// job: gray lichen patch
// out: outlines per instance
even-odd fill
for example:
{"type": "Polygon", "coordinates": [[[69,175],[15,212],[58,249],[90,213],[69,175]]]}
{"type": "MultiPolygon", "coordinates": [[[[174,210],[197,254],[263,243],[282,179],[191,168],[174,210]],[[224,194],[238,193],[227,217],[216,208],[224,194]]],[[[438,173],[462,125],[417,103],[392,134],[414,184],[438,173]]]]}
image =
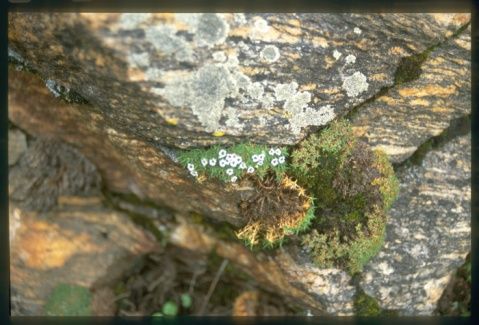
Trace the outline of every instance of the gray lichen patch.
{"type": "Polygon", "coordinates": [[[254,100],[260,100],[264,93],[264,87],[259,82],[255,82],[250,84],[247,87],[247,91],[250,97],[254,100]]]}
{"type": "Polygon", "coordinates": [[[227,58],[226,54],[222,51],[217,51],[212,54],[213,60],[217,62],[224,62],[228,59],[227,58]]]}
{"type": "Polygon", "coordinates": [[[243,125],[241,124],[239,119],[238,117],[238,113],[236,109],[228,106],[223,111],[224,116],[226,116],[226,120],[225,123],[228,128],[228,133],[235,135],[237,134],[241,134],[241,130],[243,129],[243,125]]]}
{"type": "Polygon", "coordinates": [[[355,97],[359,95],[361,93],[367,90],[369,86],[367,79],[365,75],[358,71],[352,75],[344,78],[343,82],[342,87],[347,93],[348,97],[355,97]]]}
{"type": "Polygon", "coordinates": [[[324,125],[333,120],[337,116],[334,112],[334,108],[328,105],[315,109],[310,107],[306,107],[303,111],[299,113],[294,115],[290,120],[290,128],[294,134],[298,134],[301,132],[301,128],[311,126],[319,126],[324,125]]]}
{"type": "Polygon", "coordinates": [[[148,52],[145,52],[141,53],[131,53],[128,57],[128,61],[132,66],[137,67],[148,67],[150,64],[150,56],[148,52]]]}
{"type": "Polygon", "coordinates": [[[8,47],[8,57],[13,59],[14,60],[20,62],[18,63],[23,63],[24,61],[24,60],[21,55],[12,49],[13,48],[8,47]]]}
{"type": "Polygon", "coordinates": [[[146,29],[146,38],[155,48],[161,52],[166,55],[173,55],[178,61],[191,62],[194,60],[193,51],[190,45],[186,41],[179,37],[175,35],[175,30],[168,26],[154,26],[154,27],[146,29]]]}
{"type": "Polygon", "coordinates": [[[342,52],[341,54],[338,50],[335,49],[333,52],[333,58],[334,56],[335,60],[337,60],[342,56],[342,52]]]}
{"type": "Polygon", "coordinates": [[[125,14],[121,14],[119,22],[121,28],[126,29],[134,29],[138,27],[152,17],[152,13],[123,13],[125,14]]]}
{"type": "Polygon", "coordinates": [[[318,109],[315,109],[308,106],[312,99],[311,93],[307,91],[302,91],[304,92],[297,91],[299,85],[293,80],[290,84],[279,84],[274,88],[275,96],[278,101],[285,101],[283,107],[291,116],[289,120],[290,124],[290,128],[293,133],[298,134],[301,132],[301,128],[313,125],[318,126],[323,125],[331,121],[335,117],[334,108],[329,105],[323,106],[318,109]]]}
{"type": "Polygon", "coordinates": [[[195,73],[188,78],[183,79],[179,79],[167,84],[165,88],[160,89],[156,88],[154,92],[164,97],[172,105],[176,107],[190,107],[200,122],[205,128],[209,132],[219,129],[219,122],[223,111],[225,98],[237,96],[238,88],[237,84],[228,70],[223,66],[210,64],[202,67],[195,73]]]}
{"type": "Polygon", "coordinates": [[[346,64],[354,64],[356,61],[356,56],[349,54],[351,55],[346,56],[345,60],[346,64]]]}
{"type": "Polygon", "coordinates": [[[260,55],[262,59],[270,63],[272,63],[278,60],[280,56],[280,54],[279,50],[276,46],[272,45],[268,45],[264,47],[265,48],[261,51],[260,55]]]}
{"type": "Polygon", "coordinates": [[[205,13],[199,18],[194,38],[196,43],[200,46],[206,46],[211,47],[218,44],[223,43],[228,35],[229,31],[229,26],[225,20],[216,14],[209,13],[205,13]]]}
{"type": "Polygon", "coordinates": [[[50,91],[55,97],[59,97],[61,94],[59,90],[58,91],[58,86],[54,80],[49,79],[47,80],[46,81],[46,85],[47,87],[50,91]]]}
{"type": "Polygon", "coordinates": [[[286,100],[297,91],[298,86],[297,82],[293,81],[291,83],[287,84],[279,84],[275,86],[274,91],[275,96],[277,100],[282,101],[282,100],[286,100]]]}

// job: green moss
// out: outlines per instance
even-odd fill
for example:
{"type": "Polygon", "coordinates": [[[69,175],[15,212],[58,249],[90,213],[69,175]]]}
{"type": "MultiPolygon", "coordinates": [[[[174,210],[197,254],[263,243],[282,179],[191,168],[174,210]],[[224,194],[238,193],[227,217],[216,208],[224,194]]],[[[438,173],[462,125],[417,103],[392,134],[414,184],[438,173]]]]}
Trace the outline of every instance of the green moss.
{"type": "Polygon", "coordinates": [[[395,310],[387,310],[381,308],[378,302],[375,298],[370,296],[364,292],[361,288],[357,288],[357,292],[354,299],[354,304],[355,316],[364,317],[391,317],[398,316],[398,312],[395,310]]]}
{"type": "Polygon", "coordinates": [[[349,122],[343,120],[334,122],[319,134],[313,134],[305,141],[301,143],[299,148],[292,153],[291,172],[301,185],[311,190],[314,194],[317,200],[317,206],[324,207],[332,204],[339,199],[337,193],[331,185],[337,171],[349,154],[355,142],[349,122]]]}
{"type": "Polygon", "coordinates": [[[399,65],[395,73],[395,85],[398,85],[418,79],[422,72],[421,66],[430,54],[431,50],[429,49],[425,51],[414,55],[406,57],[401,58],[399,65]]]}
{"type": "Polygon", "coordinates": [[[356,140],[347,121],[342,120],[334,122],[327,128],[303,141],[292,154],[291,172],[301,185],[307,188],[315,198],[316,210],[316,217],[312,222],[312,231],[302,236],[302,243],[311,253],[313,261],[320,266],[327,267],[335,266],[344,268],[353,274],[361,271],[363,267],[382,247],[385,233],[386,213],[397,196],[398,190],[398,183],[392,167],[384,153],[379,151],[374,152],[365,144],[356,140]]]}
{"type": "Polygon", "coordinates": [[[89,316],[91,313],[90,307],[91,301],[91,293],[87,288],[75,285],[64,284],[60,284],[55,287],[49,298],[44,308],[46,315],[51,316],[89,316]]]}
{"type": "Polygon", "coordinates": [[[366,294],[363,290],[359,290],[355,298],[354,303],[355,315],[360,317],[371,316],[379,316],[382,314],[382,310],[377,300],[370,296],[366,294]]]}

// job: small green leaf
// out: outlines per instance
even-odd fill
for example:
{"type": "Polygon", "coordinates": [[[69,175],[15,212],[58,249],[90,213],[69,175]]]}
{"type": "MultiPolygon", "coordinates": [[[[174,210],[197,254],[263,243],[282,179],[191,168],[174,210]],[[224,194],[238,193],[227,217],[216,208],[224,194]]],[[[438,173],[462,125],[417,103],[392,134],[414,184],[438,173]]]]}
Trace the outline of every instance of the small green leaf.
{"type": "Polygon", "coordinates": [[[192,299],[190,295],[185,293],[186,294],[182,294],[180,298],[181,298],[181,303],[184,308],[188,308],[191,307],[192,303],[192,299]]]}
{"type": "Polygon", "coordinates": [[[173,316],[177,315],[178,311],[178,307],[177,306],[174,302],[170,301],[168,301],[163,305],[162,310],[163,314],[167,316],[173,316]]]}

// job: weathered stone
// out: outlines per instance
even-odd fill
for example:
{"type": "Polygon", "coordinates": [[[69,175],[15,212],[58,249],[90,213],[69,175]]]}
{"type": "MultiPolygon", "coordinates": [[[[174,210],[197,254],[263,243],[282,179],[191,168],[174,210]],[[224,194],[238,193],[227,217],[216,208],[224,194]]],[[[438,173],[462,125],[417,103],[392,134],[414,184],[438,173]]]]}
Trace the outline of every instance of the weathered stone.
{"type": "Polygon", "coordinates": [[[280,144],[294,144],[304,137],[313,126],[321,126],[373,96],[383,87],[392,85],[395,73],[401,58],[420,52],[451,35],[471,18],[469,14],[191,14],[121,14],[11,13],[9,17],[9,44],[11,57],[38,71],[50,89],[59,97],[62,91],[78,93],[96,107],[105,127],[143,141],[178,147],[186,147],[242,140],[280,144]]]}
{"type": "Polygon", "coordinates": [[[21,131],[17,129],[8,131],[8,165],[10,166],[14,165],[22,154],[27,148],[27,142],[25,134],[21,131]]]}
{"type": "Polygon", "coordinates": [[[84,158],[74,149],[60,142],[35,139],[30,144],[16,165],[9,169],[9,194],[10,200],[26,211],[46,211],[56,205],[58,196],[83,195],[87,193],[99,193],[101,179],[94,165],[84,158]]]}
{"type": "Polygon", "coordinates": [[[364,138],[372,146],[384,150],[389,156],[391,161],[398,163],[406,159],[413,154],[416,149],[429,138],[438,135],[447,128],[452,120],[471,113],[471,31],[470,27],[462,32],[459,36],[448,41],[431,52],[420,68],[422,72],[417,80],[404,83],[389,90],[386,94],[359,108],[358,114],[353,118],[353,123],[356,133],[364,138]]]}
{"type": "MultiPolygon", "coordinates": [[[[55,98],[43,85],[40,79],[30,73],[9,69],[9,119],[19,126],[29,131],[32,135],[58,139],[70,144],[95,164],[108,188],[112,191],[130,193],[184,213],[195,211],[216,219],[229,222],[236,225],[241,225],[246,222],[239,215],[238,203],[239,195],[233,186],[218,186],[217,182],[209,181],[199,184],[181,166],[177,164],[155,144],[143,141],[134,136],[123,133],[112,127],[108,127],[102,115],[92,106],[81,104],[68,104],[55,98]]],[[[22,174],[19,170],[19,182],[30,182],[31,180],[22,178],[22,174]]],[[[14,195],[25,196],[13,188],[9,191],[14,195]]],[[[15,175],[11,175],[11,184],[15,184],[15,175]]],[[[39,201],[42,205],[50,199],[39,201]]],[[[30,200],[40,200],[33,196],[30,200]]],[[[33,171],[24,170],[29,173],[36,173],[33,171]]],[[[24,168],[28,168],[27,162],[24,168]]],[[[74,161],[74,165],[79,163],[74,161]]]]}
{"type": "Polygon", "coordinates": [[[414,166],[401,172],[398,176],[400,180],[400,192],[398,200],[393,204],[390,214],[385,245],[381,252],[365,267],[361,284],[367,294],[377,298],[382,308],[398,310],[402,315],[431,315],[452,273],[464,262],[464,258],[470,250],[471,220],[470,192],[471,168],[471,137],[467,136],[459,137],[448,143],[442,148],[429,152],[425,157],[421,166],[414,166]]]}
{"type": "Polygon", "coordinates": [[[20,305],[13,313],[25,315],[44,315],[43,306],[48,296],[55,286],[61,283],[75,284],[90,288],[111,285],[129,269],[136,258],[158,248],[152,236],[131,222],[126,215],[103,207],[99,197],[74,197],[68,205],[65,197],[62,206],[45,213],[26,212],[11,202],[10,217],[10,268],[12,292],[12,299],[20,305]]]}

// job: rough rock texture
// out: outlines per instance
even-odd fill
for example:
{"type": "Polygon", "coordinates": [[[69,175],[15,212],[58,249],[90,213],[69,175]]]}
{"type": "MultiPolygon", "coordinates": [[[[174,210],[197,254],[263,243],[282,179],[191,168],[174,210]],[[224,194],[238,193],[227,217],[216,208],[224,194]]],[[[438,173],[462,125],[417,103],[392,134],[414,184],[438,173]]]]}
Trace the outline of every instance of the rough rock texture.
{"type": "Polygon", "coordinates": [[[15,166],[9,170],[9,199],[24,210],[33,211],[46,211],[56,205],[58,196],[94,194],[99,194],[101,179],[94,165],[75,150],[61,142],[35,139],[29,145],[22,157],[15,166]]]}
{"type": "Polygon", "coordinates": [[[27,147],[27,142],[25,134],[21,131],[17,129],[13,129],[8,131],[8,165],[11,166],[15,164],[26,149],[27,147]]]}
{"type": "Polygon", "coordinates": [[[381,252],[366,266],[361,284],[366,293],[378,299],[381,306],[387,309],[395,309],[404,315],[431,315],[436,308],[436,304],[448,282],[451,275],[463,262],[471,247],[471,211],[470,207],[471,193],[470,183],[471,179],[471,137],[467,136],[459,137],[448,143],[442,148],[429,152],[424,159],[421,166],[414,166],[401,172],[398,176],[400,180],[400,196],[391,209],[385,245],[381,252]]]}
{"type": "MultiPolygon", "coordinates": [[[[9,17],[9,59],[31,72],[9,69],[9,120],[33,136],[57,139],[70,145],[96,165],[108,191],[134,194],[141,199],[176,210],[185,219],[178,225],[170,227],[172,244],[207,254],[212,251],[242,267],[267,289],[293,300],[316,314],[352,314],[355,290],[346,274],[338,269],[320,270],[287,249],[255,254],[238,242],[222,240],[219,235],[192,224],[190,212],[202,213],[208,221],[225,221],[237,227],[245,224],[238,211],[239,188],[207,180],[199,185],[176,162],[175,148],[244,141],[295,144],[318,126],[329,122],[375,95],[383,87],[392,86],[401,58],[418,53],[450,36],[471,19],[469,14],[401,14],[395,15],[273,14],[68,14],[12,13],[9,17]]],[[[369,294],[379,297],[384,308],[401,310],[404,314],[428,313],[436,296],[440,297],[441,284],[467,247],[463,234],[469,231],[466,198],[460,190],[451,192],[451,200],[441,192],[448,188],[447,177],[467,178],[467,174],[445,169],[446,158],[439,160],[439,151],[429,155],[422,166],[403,173],[401,198],[394,208],[388,235],[391,240],[366,274],[363,286],[369,294]],[[462,239],[451,244],[445,240],[449,224],[443,218],[450,202],[460,202],[464,211],[452,214],[467,224],[457,234],[462,239]],[[418,220],[426,223],[429,215],[444,223],[442,229],[414,224],[418,220]],[[413,227],[408,234],[394,234],[401,222],[413,227]],[[389,299],[388,290],[399,290],[400,300],[389,299]],[[452,262],[439,258],[438,249],[446,251],[452,262]],[[418,242],[428,246],[429,255],[424,258],[418,242]],[[409,291],[417,294],[417,310],[407,304],[414,303],[409,291]],[[426,273],[436,271],[440,280],[431,284],[425,281],[438,278],[426,273]],[[422,261],[429,263],[424,275],[419,269],[422,261]],[[421,193],[432,198],[419,202],[416,197],[421,193]],[[436,238],[435,246],[420,238],[436,238]],[[411,241],[418,227],[419,238],[411,241]],[[449,172],[439,177],[441,168],[449,172]],[[443,263],[444,269],[431,267],[443,263]],[[396,270],[396,275],[389,274],[390,268],[396,270]],[[405,266],[398,267],[401,259],[405,266]]],[[[44,213],[24,211],[21,205],[28,195],[18,195],[11,212],[12,267],[13,299],[33,308],[25,313],[36,314],[49,288],[41,279],[66,279],[74,283],[90,285],[97,277],[89,275],[92,269],[102,274],[113,265],[107,256],[141,255],[155,248],[145,233],[129,222],[125,215],[105,207],[96,199],[59,197],[63,205],[44,213]],[[72,254],[59,258],[36,248],[62,246],[68,249],[78,236],[86,244],[72,249],[84,249],[82,255],[72,254]],[[74,261],[104,253],[94,262],[79,265],[74,261]],[[71,265],[78,267],[81,273],[61,273],[71,265]],[[99,230],[106,228],[112,235],[105,239],[99,230]],[[31,266],[34,255],[46,257],[31,266]],[[125,230],[131,240],[119,240],[125,230]],[[76,233],[66,227],[75,224],[76,233]],[[99,249],[106,239],[106,251],[99,249]],[[66,244],[65,233],[73,239],[66,244]],[[30,255],[20,252],[32,248],[30,255]],[[131,234],[123,228],[131,226],[131,234]],[[63,263],[61,268],[50,266],[63,263]]],[[[468,45],[465,33],[460,38],[438,48],[430,56],[451,65],[452,72],[433,61],[428,63],[445,77],[455,75],[455,80],[442,83],[431,77],[417,86],[427,90],[440,89],[431,100],[437,108],[457,104],[464,115],[468,108],[457,97],[457,91],[467,91],[466,82],[459,72],[468,45]],[[455,90],[445,98],[440,96],[452,86],[455,90]]],[[[404,146],[416,146],[432,135],[413,125],[422,136],[405,138],[404,146]]],[[[389,133],[371,118],[370,134],[389,133]]],[[[453,114],[447,113],[443,122],[433,124],[435,129],[444,128],[453,114]]],[[[17,164],[26,176],[28,171],[21,155],[17,164]]],[[[82,164],[80,159],[64,172],[76,171],[82,164]]],[[[53,172],[54,184],[63,179],[62,173],[53,172]]],[[[38,189],[32,188],[15,193],[39,194],[38,189]]],[[[431,122],[425,113],[414,117],[423,121],[431,122]]],[[[57,185],[53,198],[63,193],[61,186],[57,185]]],[[[466,156],[455,167],[466,165],[466,156]]],[[[27,186],[29,180],[21,180],[20,185],[27,186]]],[[[461,148],[456,154],[467,155],[461,148]]],[[[397,132],[396,122],[390,125],[397,132]]]]}
{"type": "Polygon", "coordinates": [[[327,314],[338,315],[353,315],[353,301],[355,290],[349,283],[350,277],[343,271],[335,269],[320,269],[308,263],[299,263],[285,250],[281,249],[271,253],[253,253],[241,244],[222,240],[196,226],[183,221],[172,232],[170,240],[172,244],[203,254],[208,254],[214,251],[217,255],[230,260],[252,276],[266,290],[278,293],[286,300],[291,300],[309,310],[315,315],[323,315],[327,314]]]}
{"type": "Polygon", "coordinates": [[[391,89],[384,95],[361,107],[353,120],[356,133],[364,138],[372,146],[384,150],[389,156],[391,161],[398,163],[410,157],[418,147],[430,137],[439,135],[442,131],[448,127],[451,120],[471,113],[471,31],[470,26],[458,36],[448,41],[432,51],[421,67],[422,72],[417,80],[405,83],[391,89]]]}
{"type": "Polygon", "coordinates": [[[130,221],[126,214],[105,207],[102,197],[95,188],[82,187],[80,192],[77,184],[86,185],[81,181],[100,179],[94,167],[90,170],[77,167],[91,164],[75,151],[63,144],[35,139],[10,171],[10,185],[16,189],[10,199],[9,229],[10,249],[10,262],[12,315],[44,315],[43,305],[54,287],[61,283],[81,285],[91,289],[112,283],[131,267],[133,261],[141,255],[159,249],[159,245],[150,234],[130,221]],[[31,172],[26,167],[26,163],[30,164],[31,172]],[[71,196],[75,194],[83,196],[71,196]]]}
{"type": "MultiPolygon", "coordinates": [[[[200,185],[181,167],[152,143],[142,141],[133,136],[117,131],[113,128],[107,128],[103,116],[93,107],[83,104],[69,104],[54,98],[38,77],[30,73],[9,69],[9,119],[17,125],[29,131],[32,135],[60,139],[77,149],[95,164],[108,188],[113,191],[130,193],[185,213],[193,211],[240,226],[245,221],[240,218],[237,204],[239,196],[231,186],[218,186],[217,182],[205,182],[200,185]]],[[[27,179],[23,182],[31,181],[27,179]]]]}
{"type": "Polygon", "coordinates": [[[164,14],[80,14],[10,13],[9,18],[9,42],[10,56],[26,63],[40,74],[49,88],[58,96],[63,92],[75,92],[98,108],[105,129],[112,128],[122,134],[165,145],[184,147],[236,141],[240,138],[258,142],[295,144],[310,131],[310,127],[323,125],[371,97],[383,87],[393,85],[394,75],[401,58],[420,52],[451,35],[471,18],[469,14],[164,14]]]}

